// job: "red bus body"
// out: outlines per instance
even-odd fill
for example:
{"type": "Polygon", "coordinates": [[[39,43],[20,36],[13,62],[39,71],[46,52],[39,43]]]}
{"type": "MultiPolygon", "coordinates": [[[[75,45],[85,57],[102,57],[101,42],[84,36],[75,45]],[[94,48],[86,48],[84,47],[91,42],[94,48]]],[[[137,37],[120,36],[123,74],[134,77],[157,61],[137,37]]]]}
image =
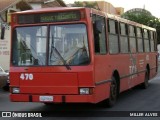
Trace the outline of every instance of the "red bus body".
{"type": "MultiPolygon", "coordinates": [[[[88,46],[89,50],[90,60],[89,64],[85,65],[76,65],[70,66],[69,65],[70,69],[68,69],[64,66],[48,66],[50,65],[42,66],[15,66],[11,61],[10,72],[10,90],[11,92],[10,97],[11,101],[16,102],[27,102],[60,103],[97,103],[102,101],[110,97],[110,88],[113,75],[117,80],[119,93],[129,89],[144,82],[145,77],[146,69],[148,69],[150,79],[154,77],[157,73],[157,52],[147,52],[139,53],[137,52],[133,54],[130,53],[126,54],[119,53],[117,54],[110,54],[109,50],[108,37],[108,31],[106,30],[106,38],[107,53],[103,55],[95,54],[94,45],[94,39],[92,21],[91,14],[96,14],[105,17],[106,25],[107,30],[108,23],[107,25],[107,19],[113,19],[119,22],[125,22],[123,23],[134,25],[143,28],[143,26],[137,23],[132,22],[124,19],[109,15],[92,9],[84,8],[57,8],[55,9],[46,9],[29,11],[16,13],[12,14],[12,24],[11,22],[12,30],[12,38],[14,38],[14,29],[18,27],[40,25],[47,25],[74,24],[80,24],[82,23],[86,25],[87,34],[88,40],[88,46]],[[76,10],[80,11],[81,16],[79,20],[75,21],[52,22],[46,23],[47,22],[35,24],[37,23],[18,24],[18,15],[47,13],[54,12],[73,11],[76,10]],[[84,88],[89,89],[89,94],[80,94],[80,88],[84,88]],[[49,96],[50,101],[46,99],[43,101],[40,97],[49,96]],[[132,66],[132,62],[131,58],[136,60],[136,64],[132,66]],[[13,89],[18,89],[18,93],[13,93],[13,89]],[[25,78],[31,74],[31,79],[25,78]],[[136,65],[136,72],[133,72],[134,67],[136,65]]],[[[13,40],[11,39],[12,48],[12,52],[14,48],[13,40]]],[[[150,30],[155,31],[155,29],[144,27],[150,30]]],[[[156,41],[155,44],[156,47],[156,41]]]]}

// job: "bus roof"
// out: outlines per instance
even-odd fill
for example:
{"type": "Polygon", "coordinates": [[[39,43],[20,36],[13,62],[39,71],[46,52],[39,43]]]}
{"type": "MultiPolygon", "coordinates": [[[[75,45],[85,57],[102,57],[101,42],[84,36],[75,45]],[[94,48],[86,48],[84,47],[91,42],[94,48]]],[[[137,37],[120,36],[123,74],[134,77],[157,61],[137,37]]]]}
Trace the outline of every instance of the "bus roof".
{"type": "Polygon", "coordinates": [[[56,11],[60,11],[71,10],[75,10],[86,9],[88,8],[80,7],[56,7],[52,8],[43,8],[37,9],[29,10],[18,12],[12,13],[15,14],[23,14],[36,13],[40,13],[45,12],[43,13],[48,12],[52,12],[53,10],[56,11]]]}
{"type": "Polygon", "coordinates": [[[129,24],[135,26],[139,27],[150,30],[156,31],[156,29],[142,24],[129,20],[119,17],[119,16],[107,13],[101,11],[101,12],[97,10],[93,9],[92,8],[93,13],[99,13],[104,14],[107,18],[115,20],[121,22],[129,24]]]}
{"type": "Polygon", "coordinates": [[[115,15],[107,14],[108,18],[116,20],[120,22],[127,23],[131,25],[137,26],[138,27],[142,27],[142,28],[151,30],[155,31],[156,29],[142,24],[129,20],[116,16],[115,15]]]}
{"type": "Polygon", "coordinates": [[[148,26],[135,22],[119,17],[116,15],[109,14],[102,11],[97,10],[92,8],[78,7],[55,7],[53,8],[43,8],[39,9],[29,10],[19,12],[11,13],[14,14],[26,14],[37,13],[41,13],[52,12],[53,10],[56,11],[63,11],[67,10],[65,11],[76,10],[80,10],[85,9],[90,10],[91,13],[93,13],[101,15],[106,16],[106,18],[113,19],[117,21],[125,23],[139,27],[146,29],[152,30],[155,31],[157,30],[154,28],[152,28],[148,26]]]}

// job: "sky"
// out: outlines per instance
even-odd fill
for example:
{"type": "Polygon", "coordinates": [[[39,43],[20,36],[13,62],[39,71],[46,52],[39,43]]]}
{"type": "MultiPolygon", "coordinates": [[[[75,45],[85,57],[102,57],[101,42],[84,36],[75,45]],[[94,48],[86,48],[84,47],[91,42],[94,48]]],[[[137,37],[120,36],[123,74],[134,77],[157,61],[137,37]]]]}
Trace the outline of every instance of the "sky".
{"type": "MultiPolygon", "coordinates": [[[[136,8],[144,8],[145,5],[145,9],[151,12],[152,14],[153,15],[159,18],[160,18],[160,0],[105,0],[105,1],[110,3],[115,7],[122,7],[126,10],[123,11],[131,10],[129,9],[136,8]]],[[[74,1],[95,1],[93,0],[63,0],[66,4],[70,3],[74,3],[74,1]]],[[[98,1],[102,1],[104,0],[100,0],[98,1]]]]}

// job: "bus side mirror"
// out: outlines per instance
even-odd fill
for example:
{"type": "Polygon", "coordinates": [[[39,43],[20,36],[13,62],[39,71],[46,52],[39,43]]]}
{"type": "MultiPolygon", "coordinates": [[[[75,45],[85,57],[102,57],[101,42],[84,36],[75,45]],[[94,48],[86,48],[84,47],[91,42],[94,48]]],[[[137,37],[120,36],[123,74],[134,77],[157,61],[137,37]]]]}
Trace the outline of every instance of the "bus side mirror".
{"type": "Polygon", "coordinates": [[[102,24],[101,20],[98,20],[95,22],[96,26],[96,30],[98,33],[102,33],[102,24]]]}
{"type": "Polygon", "coordinates": [[[3,41],[5,34],[5,27],[1,27],[1,32],[0,37],[3,41]]]}

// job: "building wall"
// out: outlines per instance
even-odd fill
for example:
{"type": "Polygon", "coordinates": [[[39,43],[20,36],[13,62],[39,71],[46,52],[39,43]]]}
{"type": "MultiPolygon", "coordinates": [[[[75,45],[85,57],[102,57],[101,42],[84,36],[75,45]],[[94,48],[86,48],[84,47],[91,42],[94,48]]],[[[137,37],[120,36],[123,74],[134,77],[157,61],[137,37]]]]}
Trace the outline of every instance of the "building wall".
{"type": "Polygon", "coordinates": [[[6,21],[6,12],[2,12],[4,13],[1,13],[1,16],[4,21],[6,21]]]}
{"type": "Polygon", "coordinates": [[[30,5],[31,5],[33,9],[38,9],[42,8],[42,7],[41,3],[30,3],[30,5]]]}
{"type": "Polygon", "coordinates": [[[51,1],[47,0],[27,0],[29,4],[33,7],[33,9],[45,8],[50,7],[66,7],[65,3],[62,1],[61,2],[57,0],[49,0],[51,1]]]}
{"type": "Polygon", "coordinates": [[[116,7],[116,12],[117,10],[118,15],[122,15],[124,12],[124,8],[120,7],[116,7]]]}
{"type": "MultiPolygon", "coordinates": [[[[11,27],[10,26],[6,26],[5,30],[5,34],[4,39],[1,39],[0,37],[0,67],[1,65],[4,70],[9,70],[9,67],[10,63],[9,65],[10,61],[10,39],[11,41],[10,35],[11,37],[10,33],[10,29],[11,27]]],[[[0,34],[2,32],[0,29],[0,34]]]]}
{"type": "Polygon", "coordinates": [[[55,1],[55,2],[43,4],[42,7],[42,8],[53,7],[62,7],[60,4],[55,1]]]}
{"type": "Polygon", "coordinates": [[[0,14],[3,19],[4,20],[0,19],[0,67],[1,65],[4,70],[9,70],[10,62],[10,52],[11,46],[10,48],[11,44],[11,27],[9,23],[10,23],[10,14],[6,14],[9,12],[14,11],[20,11],[20,9],[16,9],[16,6],[14,6],[5,11],[0,14]],[[4,34],[4,38],[2,40],[1,38],[2,28],[6,29],[5,30],[4,34]]]}
{"type": "Polygon", "coordinates": [[[115,7],[110,3],[103,1],[97,1],[99,8],[103,11],[107,13],[116,15],[120,15],[124,13],[124,8],[121,7],[117,8],[115,7]]]}
{"type": "MultiPolygon", "coordinates": [[[[6,10],[7,11],[0,12],[0,16],[4,19],[2,21],[0,17],[0,36],[2,31],[1,28],[4,27],[5,29],[5,34],[4,39],[1,39],[0,37],[0,66],[2,66],[4,70],[9,70],[10,62],[10,52],[11,46],[10,48],[11,42],[11,28],[9,24],[10,22],[10,18],[11,20],[9,13],[7,16],[7,12],[12,11],[22,11],[15,5],[11,7],[6,10]]],[[[44,3],[40,1],[42,0],[37,0],[37,2],[35,3],[28,3],[34,8],[32,9],[37,9],[45,7],[53,7],[55,6],[56,7],[61,5],[57,2],[56,1],[51,3],[41,4],[44,3]]],[[[19,7],[23,7],[24,8],[23,6],[19,6],[19,7]]]]}
{"type": "MultiPolygon", "coordinates": [[[[94,1],[92,2],[97,2],[98,6],[98,8],[102,11],[107,13],[116,15],[120,15],[124,13],[124,8],[120,7],[117,8],[112,5],[112,4],[105,1],[94,1]]],[[[85,2],[90,2],[88,1],[87,1],[85,2]]]]}

